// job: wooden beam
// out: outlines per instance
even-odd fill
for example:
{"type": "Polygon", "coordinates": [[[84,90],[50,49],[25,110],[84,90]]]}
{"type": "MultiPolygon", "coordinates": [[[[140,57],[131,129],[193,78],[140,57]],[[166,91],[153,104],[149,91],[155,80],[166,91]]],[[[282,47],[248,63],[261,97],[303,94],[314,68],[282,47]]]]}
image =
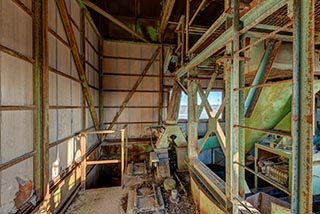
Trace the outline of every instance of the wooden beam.
{"type": "Polygon", "coordinates": [[[47,0],[40,1],[34,0],[33,3],[33,49],[34,60],[33,67],[33,94],[35,107],[33,112],[34,138],[34,148],[35,152],[34,161],[34,186],[37,197],[37,200],[43,200],[49,193],[49,116],[49,90],[48,86],[49,81],[48,60],[48,2],[47,0]]]}
{"type": "Polygon", "coordinates": [[[127,95],[126,97],[122,103],[120,108],[114,117],[111,123],[108,128],[108,130],[112,129],[116,121],[117,121],[121,114],[128,104],[128,103],[137,89],[140,84],[151,66],[157,57],[159,52],[160,52],[161,46],[159,46],[153,54],[147,65],[146,65],[141,74],[134,85],[131,90],[127,95]]]}
{"type": "Polygon", "coordinates": [[[90,8],[98,13],[111,21],[120,27],[136,37],[141,40],[147,43],[150,43],[145,37],[137,33],[131,29],[126,25],[122,22],[100,8],[96,6],[96,5],[91,2],[87,0],[84,0],[83,2],[86,6],[90,7],[90,8]]]}
{"type": "Polygon", "coordinates": [[[99,123],[96,111],[95,110],[94,103],[91,95],[89,91],[89,86],[86,77],[80,54],[78,50],[77,44],[69,16],[66,5],[64,0],[56,0],[56,2],[62,21],[69,43],[70,47],[73,57],[81,83],[82,89],[84,95],[89,108],[89,109],[93,123],[96,130],[99,130],[99,123]]]}
{"type": "Polygon", "coordinates": [[[167,0],[163,10],[161,22],[158,34],[158,38],[159,42],[162,42],[163,36],[168,23],[170,17],[176,0],[167,0]]]}
{"type": "MultiPolygon", "coordinates": [[[[272,70],[272,66],[274,62],[276,57],[279,52],[282,43],[281,41],[277,41],[274,45],[269,57],[269,59],[263,71],[262,72],[262,76],[260,80],[259,84],[263,84],[267,82],[269,75],[270,74],[272,70]]],[[[251,117],[259,98],[262,91],[262,87],[258,87],[260,88],[256,88],[255,91],[254,95],[251,101],[251,104],[248,109],[246,113],[246,117],[251,117]]]]}
{"type": "Polygon", "coordinates": [[[202,1],[196,10],[189,22],[189,27],[190,27],[200,11],[203,7],[205,4],[207,0],[202,0],[202,1]]]}

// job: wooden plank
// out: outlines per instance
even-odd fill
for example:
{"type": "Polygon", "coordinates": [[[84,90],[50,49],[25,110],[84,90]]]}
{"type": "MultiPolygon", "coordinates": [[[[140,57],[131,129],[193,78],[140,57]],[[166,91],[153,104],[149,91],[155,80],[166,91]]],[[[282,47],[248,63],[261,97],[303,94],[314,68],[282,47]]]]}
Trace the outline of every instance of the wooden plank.
{"type": "Polygon", "coordinates": [[[92,97],[89,91],[89,86],[86,77],[81,58],[80,53],[77,51],[80,49],[78,49],[74,33],[72,27],[68,12],[66,6],[65,1],[63,0],[56,0],[56,2],[63,24],[69,43],[73,57],[78,73],[82,88],[84,96],[89,107],[90,114],[96,130],[99,130],[99,124],[97,114],[94,105],[92,97]]]}
{"type": "Polygon", "coordinates": [[[109,127],[108,126],[108,130],[112,129],[116,121],[117,121],[121,114],[128,104],[128,103],[137,89],[141,83],[145,75],[146,74],[156,58],[157,57],[160,50],[160,45],[153,54],[150,60],[135,83],[131,90],[127,95],[123,102],[122,101],[121,107],[116,114],[113,119],[109,127]]]}

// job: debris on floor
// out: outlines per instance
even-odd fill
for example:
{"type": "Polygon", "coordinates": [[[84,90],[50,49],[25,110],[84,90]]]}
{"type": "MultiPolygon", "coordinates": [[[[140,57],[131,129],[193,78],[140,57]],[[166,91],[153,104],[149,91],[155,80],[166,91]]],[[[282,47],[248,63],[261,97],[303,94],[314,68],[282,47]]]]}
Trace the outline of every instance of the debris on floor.
{"type": "Polygon", "coordinates": [[[121,211],[120,205],[121,195],[121,191],[122,193],[121,187],[107,187],[109,188],[89,189],[84,191],[80,191],[74,202],[71,205],[66,212],[66,214],[106,214],[104,213],[113,214],[119,214],[121,211]]]}

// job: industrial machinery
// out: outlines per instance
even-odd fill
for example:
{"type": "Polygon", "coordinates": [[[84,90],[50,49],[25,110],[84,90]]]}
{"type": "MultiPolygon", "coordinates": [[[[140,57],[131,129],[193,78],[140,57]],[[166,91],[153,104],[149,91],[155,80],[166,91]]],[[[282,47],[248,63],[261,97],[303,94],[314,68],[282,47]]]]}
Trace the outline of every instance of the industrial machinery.
{"type": "MultiPolygon", "coordinates": [[[[255,172],[264,177],[270,179],[274,182],[281,185],[290,191],[291,191],[292,176],[291,172],[292,164],[292,150],[291,141],[287,138],[277,138],[268,136],[260,143],[255,144],[255,172]]],[[[316,145],[314,148],[313,161],[313,195],[320,195],[320,151],[316,145]]],[[[258,179],[259,178],[255,177],[255,188],[258,189],[258,179]]]]}
{"type": "Polygon", "coordinates": [[[186,170],[187,168],[185,161],[187,157],[187,142],[185,137],[180,127],[173,121],[168,121],[164,127],[160,127],[154,128],[150,127],[155,136],[157,136],[157,140],[154,147],[154,152],[150,152],[150,164],[156,168],[156,172],[157,178],[161,179],[166,178],[171,176],[170,171],[170,159],[172,160],[176,158],[176,170],[186,170]],[[169,157],[169,150],[173,150],[177,157],[169,157]]]}

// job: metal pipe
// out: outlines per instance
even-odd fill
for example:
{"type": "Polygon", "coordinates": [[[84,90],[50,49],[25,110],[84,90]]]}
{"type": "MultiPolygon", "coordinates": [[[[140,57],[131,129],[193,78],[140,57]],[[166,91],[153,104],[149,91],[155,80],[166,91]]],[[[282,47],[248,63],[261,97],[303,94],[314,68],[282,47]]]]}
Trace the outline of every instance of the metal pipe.
{"type": "Polygon", "coordinates": [[[293,24],[293,21],[289,21],[288,23],[281,27],[280,27],[276,30],[268,34],[261,38],[249,45],[235,52],[238,53],[242,52],[259,43],[267,39],[272,37],[284,29],[285,29],[293,24]]]}
{"type": "Polygon", "coordinates": [[[236,91],[246,90],[247,89],[254,88],[258,88],[271,86],[277,84],[281,84],[285,83],[292,82],[292,79],[288,79],[290,80],[285,80],[276,82],[272,82],[261,84],[254,85],[238,88],[233,89],[236,91]]]}
{"type": "Polygon", "coordinates": [[[259,132],[268,134],[272,134],[273,135],[285,137],[291,139],[292,137],[290,133],[281,132],[277,131],[270,130],[256,129],[258,128],[249,127],[241,125],[234,125],[234,127],[238,128],[242,128],[250,130],[259,132]]]}

